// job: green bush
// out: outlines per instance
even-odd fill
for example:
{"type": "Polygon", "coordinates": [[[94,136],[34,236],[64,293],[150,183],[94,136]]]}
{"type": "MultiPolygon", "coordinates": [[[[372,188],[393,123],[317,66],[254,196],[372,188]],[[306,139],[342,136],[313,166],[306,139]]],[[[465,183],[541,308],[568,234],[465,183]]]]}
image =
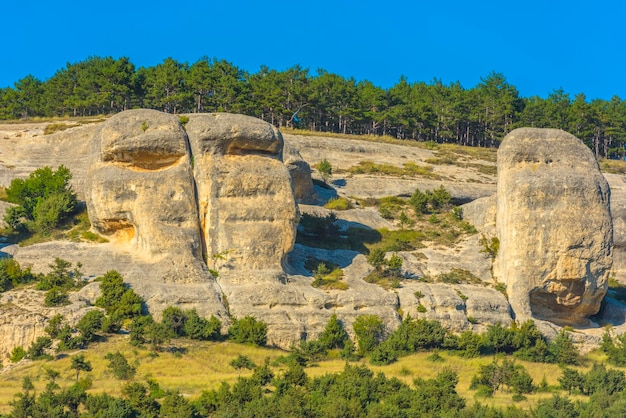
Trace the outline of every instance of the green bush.
{"type": "Polygon", "coordinates": [[[249,358],[248,357],[243,355],[239,355],[239,356],[231,361],[230,364],[233,368],[238,369],[238,370],[244,368],[249,370],[253,370],[257,367],[255,363],[249,358]]]}
{"type": "Polygon", "coordinates": [[[417,188],[408,201],[413,207],[416,214],[418,215],[430,213],[434,214],[436,213],[440,213],[442,209],[448,208],[452,197],[442,184],[441,186],[433,191],[428,190],[423,192],[417,188]]]}
{"type": "Polygon", "coordinates": [[[385,328],[381,319],[374,315],[364,315],[358,316],[353,324],[353,328],[355,333],[358,346],[358,350],[360,354],[367,354],[373,351],[378,344],[383,341],[385,328]]]}
{"type": "Polygon", "coordinates": [[[48,291],[55,288],[61,289],[66,291],[69,290],[79,288],[85,284],[81,270],[82,264],[78,262],[73,269],[72,267],[72,263],[66,260],[56,257],[53,264],[49,264],[50,272],[41,277],[40,281],[36,285],[37,290],[41,290],[48,291]]]}
{"type": "Polygon", "coordinates": [[[96,333],[101,329],[102,323],[104,317],[104,313],[99,310],[91,310],[84,315],[78,322],[76,325],[77,330],[79,331],[85,343],[92,342],[96,337],[96,333]]]}
{"type": "Polygon", "coordinates": [[[136,374],[136,369],[128,363],[128,361],[125,356],[119,352],[112,353],[110,352],[106,354],[105,359],[109,361],[108,368],[113,374],[116,379],[123,380],[129,380],[136,374]]]}
{"type": "Polygon", "coordinates": [[[337,317],[334,313],[329,319],[322,333],[318,338],[323,344],[327,349],[342,348],[346,345],[347,341],[349,341],[349,337],[342,323],[337,317]]]}
{"type": "Polygon", "coordinates": [[[44,301],[44,305],[48,307],[58,306],[65,305],[69,304],[69,298],[66,290],[59,287],[54,287],[47,291],[45,295],[44,301]]]}
{"type": "Polygon", "coordinates": [[[96,306],[104,308],[108,315],[116,321],[120,321],[124,319],[131,319],[141,315],[144,300],[139,296],[123,282],[123,278],[119,272],[112,270],[107,272],[96,280],[100,281],[101,296],[95,302],[96,306]]]}
{"type": "Polygon", "coordinates": [[[217,341],[221,336],[221,321],[213,315],[208,320],[199,316],[196,310],[194,309],[186,311],[186,319],[184,325],[184,335],[189,338],[195,340],[210,340],[217,341]]]}
{"type": "Polygon", "coordinates": [[[16,230],[26,228],[32,231],[46,234],[56,227],[74,211],[77,203],[76,196],[69,183],[72,176],[70,170],[61,165],[55,172],[48,166],[38,169],[31,173],[27,179],[13,179],[6,191],[7,201],[18,205],[10,208],[4,218],[8,225],[16,230]]]}
{"type": "Polygon", "coordinates": [[[14,363],[18,362],[24,358],[26,357],[27,353],[22,346],[15,346],[11,352],[10,357],[10,361],[14,363]]]}
{"type": "Polygon", "coordinates": [[[263,321],[259,321],[251,316],[245,316],[244,318],[238,319],[234,319],[232,324],[229,329],[229,339],[238,343],[249,343],[261,346],[265,345],[267,337],[267,326],[263,321]]]}
{"type": "Polygon", "coordinates": [[[318,171],[323,179],[324,183],[328,183],[328,182],[332,176],[332,166],[328,161],[328,160],[324,158],[321,162],[318,163],[315,167],[318,171]]]}
{"type": "Polygon", "coordinates": [[[29,268],[22,269],[18,263],[12,258],[0,258],[0,292],[6,291],[21,284],[29,283],[37,279],[37,276],[33,274],[29,268]]]}
{"type": "Polygon", "coordinates": [[[47,359],[51,358],[51,356],[46,354],[46,350],[52,346],[52,340],[48,337],[39,336],[30,346],[27,351],[27,358],[32,360],[47,359]]]}

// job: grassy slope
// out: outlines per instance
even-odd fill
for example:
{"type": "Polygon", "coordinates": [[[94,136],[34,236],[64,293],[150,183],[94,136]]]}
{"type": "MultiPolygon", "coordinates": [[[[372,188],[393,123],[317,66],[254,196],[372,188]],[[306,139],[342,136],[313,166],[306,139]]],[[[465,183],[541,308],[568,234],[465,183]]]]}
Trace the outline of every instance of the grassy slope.
{"type": "MultiPolygon", "coordinates": [[[[223,380],[233,384],[239,376],[252,375],[251,371],[237,371],[228,364],[240,354],[247,356],[257,364],[261,364],[268,357],[272,360],[287,353],[280,350],[223,342],[219,343],[207,342],[175,341],[176,347],[184,347],[187,351],[183,355],[167,352],[152,358],[148,349],[134,347],[128,344],[128,336],[114,336],[107,341],[93,345],[83,353],[93,367],[93,371],[86,374],[82,372],[81,377],[88,375],[93,379],[92,393],[104,392],[114,395],[119,395],[124,382],[114,379],[107,370],[106,352],[121,351],[138,370],[134,380],[143,381],[150,378],[155,380],[165,389],[175,389],[192,398],[199,396],[203,390],[216,389],[223,380]]],[[[426,358],[432,353],[419,353],[399,359],[397,363],[387,366],[373,366],[362,360],[374,372],[382,372],[389,377],[396,377],[411,385],[415,377],[429,378],[434,377],[443,369],[447,367],[457,372],[460,380],[456,390],[471,404],[476,400],[491,405],[502,406],[512,404],[511,393],[499,392],[491,399],[475,399],[475,392],[469,390],[471,379],[481,365],[492,361],[493,357],[489,356],[472,359],[466,359],[444,352],[439,352],[445,361],[433,363],[426,358]]],[[[57,382],[62,387],[70,386],[74,381],[76,372],[70,369],[69,355],[55,361],[24,361],[15,365],[5,365],[5,369],[0,375],[0,414],[10,411],[9,403],[20,389],[23,377],[30,376],[33,380],[37,392],[42,392],[46,384],[45,368],[57,370],[61,375],[57,382]]],[[[561,375],[560,366],[516,361],[524,365],[538,385],[545,376],[549,386],[558,386],[557,378],[561,375]]],[[[306,371],[310,377],[339,372],[344,369],[345,361],[337,358],[313,363],[306,371]]],[[[518,403],[519,407],[530,408],[539,399],[552,396],[549,392],[529,395],[527,400],[518,403]]],[[[593,360],[603,360],[603,356],[596,353],[593,360]]],[[[272,367],[275,373],[281,373],[281,367],[272,367]]]]}

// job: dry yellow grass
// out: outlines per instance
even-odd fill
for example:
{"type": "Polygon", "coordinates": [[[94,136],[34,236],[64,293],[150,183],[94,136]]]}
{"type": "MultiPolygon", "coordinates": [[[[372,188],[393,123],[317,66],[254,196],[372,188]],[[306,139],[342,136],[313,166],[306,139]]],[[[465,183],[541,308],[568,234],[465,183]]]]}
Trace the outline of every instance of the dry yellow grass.
{"type": "MultiPolygon", "coordinates": [[[[107,369],[108,362],[103,358],[107,353],[119,351],[138,369],[134,381],[156,380],[163,389],[177,389],[190,398],[198,397],[203,390],[217,389],[223,380],[233,385],[239,376],[248,376],[253,373],[248,370],[235,370],[229,363],[239,355],[244,355],[260,366],[268,357],[271,361],[288,353],[281,350],[230,343],[175,341],[176,346],[187,350],[183,355],[167,352],[154,357],[147,348],[137,348],[130,345],[127,336],[113,336],[106,342],[96,344],[82,352],[93,367],[92,373],[81,372],[81,377],[90,376],[94,383],[89,392],[94,393],[104,392],[118,397],[125,382],[114,379],[107,369]]],[[[512,393],[500,391],[490,398],[476,398],[475,391],[469,389],[472,377],[477,373],[479,366],[493,361],[493,356],[467,359],[445,352],[439,352],[444,361],[438,362],[428,361],[429,351],[401,358],[396,363],[386,366],[372,366],[365,359],[360,362],[376,373],[381,372],[388,377],[395,377],[412,386],[415,377],[432,378],[447,367],[458,373],[459,379],[457,391],[470,405],[476,401],[493,406],[504,406],[512,404],[512,393]]],[[[75,371],[70,368],[72,352],[60,359],[52,361],[27,361],[14,365],[5,365],[5,369],[0,373],[0,414],[10,411],[9,403],[20,389],[22,380],[26,375],[32,378],[37,393],[43,391],[46,384],[46,367],[61,372],[57,382],[61,387],[67,387],[74,383],[75,371]]],[[[537,385],[545,378],[549,386],[557,387],[561,369],[556,365],[515,361],[526,368],[537,385]]],[[[311,377],[317,377],[325,374],[342,372],[346,361],[337,358],[337,352],[330,352],[333,359],[318,362],[307,367],[306,372],[311,377]]],[[[552,393],[536,393],[527,396],[527,400],[517,403],[519,407],[528,408],[536,404],[539,399],[552,397],[552,393]]],[[[583,371],[588,370],[592,362],[605,360],[605,356],[598,352],[589,354],[586,366],[578,368],[583,371]]],[[[282,367],[272,367],[275,373],[281,373],[282,367]]]]}

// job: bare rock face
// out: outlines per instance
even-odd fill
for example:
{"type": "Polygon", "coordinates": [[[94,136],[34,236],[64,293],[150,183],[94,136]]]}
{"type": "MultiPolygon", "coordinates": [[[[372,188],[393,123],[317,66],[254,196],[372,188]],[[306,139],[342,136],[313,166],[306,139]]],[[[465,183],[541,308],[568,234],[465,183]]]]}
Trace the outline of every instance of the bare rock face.
{"type": "Polygon", "coordinates": [[[209,261],[220,254],[228,253],[229,267],[245,270],[282,269],[282,263],[287,253],[293,248],[297,223],[299,218],[289,172],[282,162],[283,141],[280,132],[273,126],[258,119],[242,115],[219,114],[190,114],[186,128],[194,161],[193,173],[197,190],[199,221],[209,261]]]}
{"type": "Polygon", "coordinates": [[[150,263],[165,262],[172,265],[166,269],[163,280],[167,282],[190,282],[205,281],[209,271],[203,267],[198,215],[193,186],[194,182],[185,131],[175,116],[149,110],[134,110],[121,113],[104,122],[93,138],[90,159],[92,163],[87,174],[85,192],[90,220],[94,228],[120,246],[127,248],[150,263]]]}
{"type": "Polygon", "coordinates": [[[89,310],[96,309],[90,305],[90,301],[80,294],[73,294],[69,305],[49,308],[44,307],[44,292],[28,289],[17,289],[0,294],[0,359],[8,357],[14,347],[20,346],[26,349],[40,336],[47,336],[45,330],[50,318],[57,314],[63,315],[70,325],[75,325],[81,317],[85,315],[89,310]]]}
{"type": "Polygon", "coordinates": [[[180,298],[174,296],[183,294],[185,306],[205,305],[198,308],[199,312],[210,312],[225,317],[226,312],[222,298],[223,292],[208,268],[228,270],[247,271],[266,271],[273,281],[282,271],[283,260],[294,244],[298,214],[289,173],[282,161],[283,142],[279,131],[268,123],[247,116],[226,114],[188,114],[188,123],[183,128],[178,117],[152,110],[132,110],[115,115],[100,126],[93,139],[89,159],[91,163],[86,176],[85,194],[91,223],[97,231],[109,237],[119,251],[125,250],[152,274],[149,280],[129,280],[156,314],[170,304],[181,304],[180,298]]]}
{"type": "Polygon", "coordinates": [[[310,165],[304,160],[295,146],[289,144],[285,144],[284,149],[284,155],[283,160],[289,171],[293,183],[295,196],[298,203],[310,203],[316,200],[316,195],[312,180],[310,165]]]}
{"type": "Polygon", "coordinates": [[[598,312],[602,300],[607,290],[607,281],[612,262],[613,230],[609,204],[610,190],[591,151],[577,138],[563,131],[551,129],[522,128],[514,130],[505,137],[498,151],[498,173],[496,231],[501,243],[494,267],[495,277],[506,284],[512,308],[517,320],[533,317],[548,320],[558,324],[580,324],[588,322],[587,317],[598,312]]]}

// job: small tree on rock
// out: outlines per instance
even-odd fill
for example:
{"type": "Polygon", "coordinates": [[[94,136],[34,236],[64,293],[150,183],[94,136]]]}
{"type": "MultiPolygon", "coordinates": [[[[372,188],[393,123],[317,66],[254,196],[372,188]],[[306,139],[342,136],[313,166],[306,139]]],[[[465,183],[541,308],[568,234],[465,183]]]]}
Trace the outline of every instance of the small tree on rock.
{"type": "Polygon", "coordinates": [[[329,183],[328,182],[332,176],[332,166],[329,161],[325,158],[320,162],[318,163],[316,167],[322,178],[324,182],[325,183],[329,183]]]}

